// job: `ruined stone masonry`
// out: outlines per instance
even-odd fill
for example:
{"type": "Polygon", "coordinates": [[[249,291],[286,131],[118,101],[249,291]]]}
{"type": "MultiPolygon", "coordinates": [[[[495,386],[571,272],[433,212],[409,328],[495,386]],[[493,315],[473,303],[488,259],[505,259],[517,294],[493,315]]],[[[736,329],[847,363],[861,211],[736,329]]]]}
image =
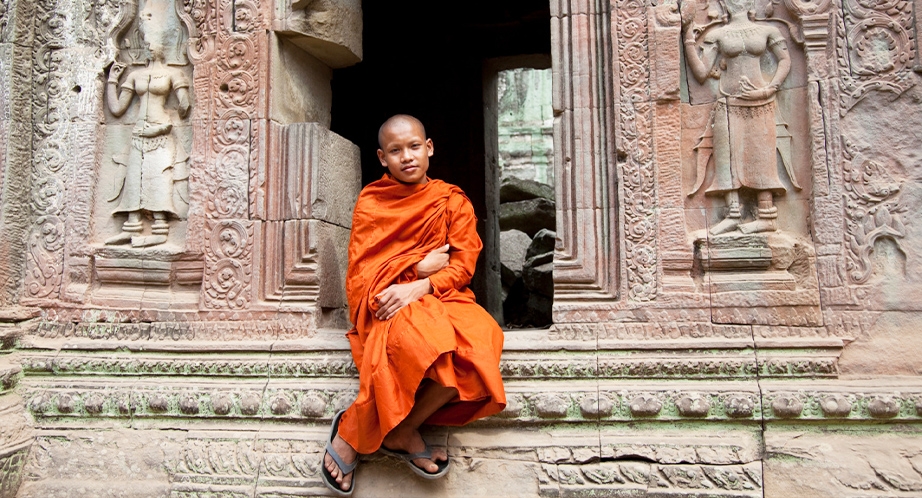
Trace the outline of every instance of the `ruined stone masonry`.
{"type": "MultiPolygon", "coordinates": [[[[448,447],[454,466],[445,480],[424,483],[391,461],[371,455],[358,470],[356,496],[909,497],[922,495],[922,4],[917,0],[552,0],[550,6],[556,235],[553,259],[553,324],[547,329],[508,330],[502,366],[509,402],[504,412],[464,428],[435,428],[426,437],[448,447]]],[[[362,61],[362,1],[346,0],[0,0],[0,497],[261,497],[325,495],[318,468],[330,418],[355,397],[358,379],[344,334],[348,326],[343,284],[352,208],[361,186],[359,147],[331,130],[333,71],[362,61]]]]}

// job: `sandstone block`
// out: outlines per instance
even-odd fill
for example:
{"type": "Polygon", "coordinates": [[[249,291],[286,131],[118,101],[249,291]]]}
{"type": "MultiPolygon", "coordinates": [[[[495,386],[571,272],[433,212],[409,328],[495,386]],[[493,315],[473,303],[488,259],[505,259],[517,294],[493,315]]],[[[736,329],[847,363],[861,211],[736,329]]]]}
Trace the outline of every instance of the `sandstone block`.
{"type": "Polygon", "coordinates": [[[268,89],[269,105],[269,119],[284,124],[306,122],[316,122],[328,128],[331,122],[332,94],[331,84],[332,74],[330,67],[288,39],[274,34],[270,38],[269,68],[271,84],[268,89]]]}
{"type": "Polygon", "coordinates": [[[554,230],[556,222],[555,203],[543,198],[526,200],[501,204],[499,213],[501,230],[510,230],[514,229],[522,231],[532,237],[542,229],[554,230]]]}
{"type": "Polygon", "coordinates": [[[554,202],[555,196],[554,189],[549,185],[532,180],[522,179],[515,177],[506,177],[501,181],[500,188],[500,202],[503,203],[520,201],[538,198],[543,198],[554,202]]]}
{"type": "Polygon", "coordinates": [[[546,253],[530,259],[526,262],[523,268],[522,277],[526,288],[531,292],[540,294],[546,297],[553,297],[553,262],[550,260],[552,255],[546,253]]]}
{"type": "Polygon", "coordinates": [[[773,429],[766,431],[765,442],[767,457],[764,464],[765,498],[776,498],[798,496],[848,498],[868,496],[869,490],[875,490],[873,494],[879,496],[910,496],[922,488],[922,481],[916,469],[922,454],[922,437],[915,429],[899,434],[854,432],[827,430],[819,433],[773,429]]]}
{"type": "Polygon", "coordinates": [[[542,229],[535,234],[534,238],[525,255],[526,259],[532,258],[538,255],[554,252],[556,241],[556,231],[546,229],[542,229]]]}
{"type": "Polygon", "coordinates": [[[501,261],[504,268],[509,270],[516,279],[521,275],[526,256],[527,251],[533,241],[527,234],[519,230],[514,229],[502,231],[500,235],[500,251],[501,261]]]}
{"type": "Polygon", "coordinates": [[[294,0],[282,3],[283,7],[272,22],[274,30],[289,37],[296,44],[332,68],[342,68],[358,63],[362,58],[362,30],[363,20],[360,0],[294,0]]]}
{"type": "Polygon", "coordinates": [[[352,211],[360,189],[361,173],[358,147],[349,141],[317,123],[300,123],[285,125],[270,124],[270,139],[271,145],[266,182],[267,218],[271,220],[317,219],[345,227],[351,227],[352,211]]]}

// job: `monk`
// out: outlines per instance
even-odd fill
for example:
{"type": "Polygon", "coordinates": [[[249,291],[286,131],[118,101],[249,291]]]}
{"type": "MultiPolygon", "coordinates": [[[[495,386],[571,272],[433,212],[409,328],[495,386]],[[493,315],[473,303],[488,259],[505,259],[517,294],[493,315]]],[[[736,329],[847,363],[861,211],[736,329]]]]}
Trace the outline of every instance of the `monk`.
{"type": "Polygon", "coordinates": [[[439,478],[449,470],[446,450],[430,448],[418,431],[422,423],[459,426],[503,410],[506,401],[499,366],[504,334],[492,317],[476,303],[474,293],[468,288],[482,244],[476,232],[476,218],[471,203],[458,187],[426,176],[434,147],[421,122],[409,115],[395,115],[380,126],[378,158],[386,171],[383,177],[363,188],[354,210],[346,286],[353,329],[347,334],[359,376],[359,393],[355,403],[335,417],[322,463],[324,483],[337,494],[347,496],[354,490],[354,470],[358,455],[379,451],[403,459],[415,473],[427,478],[439,478]]]}

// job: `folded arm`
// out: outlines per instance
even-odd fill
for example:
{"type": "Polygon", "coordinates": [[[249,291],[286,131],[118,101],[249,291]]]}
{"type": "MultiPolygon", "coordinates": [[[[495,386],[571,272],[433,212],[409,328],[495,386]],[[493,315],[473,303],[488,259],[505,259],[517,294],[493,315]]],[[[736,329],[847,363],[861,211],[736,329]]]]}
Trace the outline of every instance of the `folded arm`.
{"type": "Polygon", "coordinates": [[[418,280],[412,282],[392,285],[375,296],[375,302],[379,305],[375,316],[382,321],[392,317],[402,308],[430,293],[438,297],[452,289],[461,290],[470,283],[479,253],[482,248],[482,243],[476,231],[476,218],[470,202],[464,196],[453,196],[450,201],[449,210],[448,244],[431,252],[415,266],[418,280]]]}
{"type": "Polygon", "coordinates": [[[455,195],[450,199],[449,210],[451,216],[448,229],[449,259],[448,265],[428,277],[433,290],[433,294],[438,297],[451,290],[462,290],[470,284],[476,265],[479,254],[483,246],[476,229],[476,217],[472,206],[465,196],[455,195]]]}

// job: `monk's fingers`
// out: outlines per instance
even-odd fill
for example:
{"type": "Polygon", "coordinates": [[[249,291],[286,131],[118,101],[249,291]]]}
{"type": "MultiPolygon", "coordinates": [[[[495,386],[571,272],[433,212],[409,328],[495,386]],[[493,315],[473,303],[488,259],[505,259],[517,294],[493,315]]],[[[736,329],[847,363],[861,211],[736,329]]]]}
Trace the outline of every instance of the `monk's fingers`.
{"type": "Polygon", "coordinates": [[[397,303],[391,310],[387,318],[388,319],[389,319],[396,315],[400,310],[406,306],[406,303],[397,303]]]}
{"type": "Polygon", "coordinates": [[[387,320],[391,318],[399,309],[398,303],[394,302],[389,302],[388,304],[384,305],[380,308],[376,314],[376,317],[380,320],[387,320]]]}
{"type": "Polygon", "coordinates": [[[401,308],[399,307],[397,307],[388,312],[387,316],[386,316],[385,320],[388,320],[394,317],[401,308]]]}

